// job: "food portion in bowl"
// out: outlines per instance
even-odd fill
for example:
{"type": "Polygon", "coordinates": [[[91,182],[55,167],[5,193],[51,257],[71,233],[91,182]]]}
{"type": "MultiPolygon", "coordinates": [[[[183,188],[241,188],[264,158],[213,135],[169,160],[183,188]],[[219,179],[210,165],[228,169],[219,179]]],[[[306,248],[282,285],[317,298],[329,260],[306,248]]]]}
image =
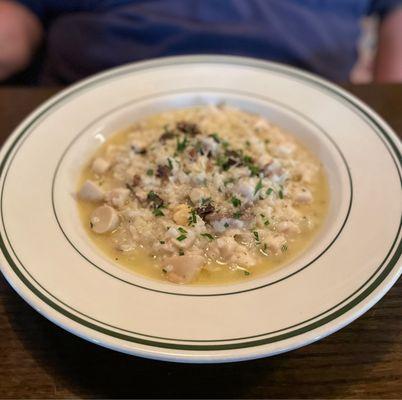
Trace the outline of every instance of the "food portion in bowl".
{"type": "Polygon", "coordinates": [[[307,246],[322,223],[328,207],[328,186],[324,170],[319,160],[294,137],[260,116],[223,105],[209,105],[164,112],[139,121],[108,139],[84,168],[77,196],[84,224],[97,244],[118,262],[148,276],[157,277],[176,283],[220,283],[246,279],[286,263],[307,246]]]}

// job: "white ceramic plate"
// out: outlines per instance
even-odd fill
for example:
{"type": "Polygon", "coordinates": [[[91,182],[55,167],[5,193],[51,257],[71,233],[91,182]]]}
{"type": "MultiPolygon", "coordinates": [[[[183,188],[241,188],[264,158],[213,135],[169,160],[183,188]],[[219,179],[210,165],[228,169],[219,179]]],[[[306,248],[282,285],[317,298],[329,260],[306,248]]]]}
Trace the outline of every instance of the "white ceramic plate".
{"type": "Polygon", "coordinates": [[[163,59],[130,65],[101,74],[77,84],[53,97],[20,124],[1,151],[1,269],[7,280],[28,303],[47,318],[67,330],[95,343],[120,351],[150,358],[188,362],[220,362],[263,357],[299,347],[319,339],[341,328],[365,312],[386,293],[401,273],[401,146],[399,140],[382,119],[360,101],[336,86],[309,74],[281,65],[237,57],[193,56],[163,59]],[[321,232],[310,248],[293,262],[276,272],[242,283],[223,286],[183,286],[153,281],[122,269],[98,251],[83,230],[73,197],[80,169],[98,144],[114,131],[145,115],[173,108],[222,101],[261,114],[300,137],[322,160],[329,176],[331,196],[329,215],[321,232]]]}

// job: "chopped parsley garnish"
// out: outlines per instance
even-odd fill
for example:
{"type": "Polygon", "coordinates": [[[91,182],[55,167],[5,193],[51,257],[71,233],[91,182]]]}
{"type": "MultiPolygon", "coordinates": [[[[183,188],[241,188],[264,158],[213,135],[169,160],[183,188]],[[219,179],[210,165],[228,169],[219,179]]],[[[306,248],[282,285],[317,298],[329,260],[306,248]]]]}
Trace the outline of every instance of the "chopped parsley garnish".
{"type": "Polygon", "coordinates": [[[200,234],[200,235],[207,238],[211,241],[215,239],[214,238],[211,234],[207,233],[204,233],[200,234]]]}
{"type": "Polygon", "coordinates": [[[220,167],[223,171],[227,171],[230,167],[231,166],[229,162],[229,158],[227,156],[223,155],[219,155],[217,158],[216,163],[216,165],[220,167]]]}
{"type": "Polygon", "coordinates": [[[188,140],[187,136],[184,136],[183,140],[181,142],[177,137],[177,143],[176,148],[177,152],[181,153],[182,152],[184,151],[188,144],[188,140]]]}
{"type": "Polygon", "coordinates": [[[248,276],[249,275],[252,273],[248,272],[250,271],[244,270],[244,275],[248,276]]]}
{"type": "Polygon", "coordinates": [[[170,158],[166,159],[168,160],[168,166],[171,171],[173,170],[173,164],[171,159],[170,158]]]}
{"type": "Polygon", "coordinates": [[[153,214],[157,217],[162,216],[164,216],[164,214],[161,208],[162,207],[158,207],[153,210],[153,214]]]}
{"type": "Polygon", "coordinates": [[[238,211],[233,214],[233,218],[238,219],[243,215],[242,212],[238,211]]]}
{"type": "Polygon", "coordinates": [[[224,179],[224,183],[223,181],[225,188],[229,183],[233,183],[234,182],[234,178],[229,178],[225,180],[224,179]]]}
{"type": "Polygon", "coordinates": [[[261,190],[263,186],[262,184],[262,180],[260,178],[255,187],[254,193],[254,196],[261,190]]]}
{"type": "Polygon", "coordinates": [[[239,207],[241,204],[241,200],[234,196],[231,198],[231,202],[234,207],[239,207]]]}
{"type": "Polygon", "coordinates": [[[278,192],[279,198],[282,199],[284,198],[283,190],[281,188],[278,192]]]}
{"type": "Polygon", "coordinates": [[[184,252],[181,248],[179,251],[179,256],[183,256],[184,254],[184,252]]]}
{"type": "Polygon", "coordinates": [[[268,188],[270,189],[267,189],[266,193],[268,196],[272,194],[274,190],[272,188],[268,188]]]}
{"type": "Polygon", "coordinates": [[[253,231],[253,234],[256,241],[259,242],[260,241],[258,232],[257,231],[253,231]]]}
{"type": "Polygon", "coordinates": [[[251,164],[253,163],[253,159],[249,156],[247,156],[247,155],[243,157],[243,161],[246,165],[251,164]]]}
{"type": "Polygon", "coordinates": [[[183,234],[179,236],[176,238],[176,240],[181,241],[185,240],[187,237],[187,236],[183,234]]]}
{"type": "Polygon", "coordinates": [[[264,224],[266,226],[268,226],[270,223],[268,219],[267,220],[265,214],[262,214],[261,212],[260,216],[264,219],[265,219],[264,224]]]}
{"type": "Polygon", "coordinates": [[[260,170],[257,166],[253,165],[249,165],[248,167],[251,173],[251,176],[258,176],[260,171],[260,170]]]}
{"type": "Polygon", "coordinates": [[[164,202],[154,191],[150,191],[147,196],[147,200],[151,202],[154,209],[153,210],[153,214],[158,217],[160,216],[164,216],[162,209],[164,206],[164,202]]]}
{"type": "Polygon", "coordinates": [[[179,226],[178,231],[183,234],[187,234],[187,232],[184,228],[180,227],[179,226]]]}
{"type": "Polygon", "coordinates": [[[165,244],[165,241],[164,240],[160,240],[159,243],[161,244],[165,244]]]}
{"type": "Polygon", "coordinates": [[[188,220],[188,225],[191,226],[197,223],[197,215],[195,210],[193,208],[190,212],[190,214],[188,220]]]}
{"type": "Polygon", "coordinates": [[[286,252],[288,249],[288,247],[285,243],[284,246],[283,244],[281,248],[282,252],[286,252]]]}
{"type": "Polygon", "coordinates": [[[154,172],[153,169],[148,169],[146,172],[147,175],[149,176],[153,176],[154,172]]]}
{"type": "Polygon", "coordinates": [[[153,191],[149,191],[151,192],[148,192],[147,197],[148,200],[158,205],[159,205],[163,204],[163,200],[153,191]]]}
{"type": "Polygon", "coordinates": [[[216,143],[220,143],[221,141],[221,140],[218,134],[216,133],[211,133],[213,134],[208,135],[213,138],[216,143]]]}
{"type": "Polygon", "coordinates": [[[250,170],[251,174],[251,176],[255,175],[258,176],[260,171],[259,169],[254,163],[253,159],[249,156],[245,155],[242,160],[244,165],[250,170]]]}
{"type": "Polygon", "coordinates": [[[226,222],[224,225],[225,228],[228,228],[229,226],[230,225],[226,222]]]}

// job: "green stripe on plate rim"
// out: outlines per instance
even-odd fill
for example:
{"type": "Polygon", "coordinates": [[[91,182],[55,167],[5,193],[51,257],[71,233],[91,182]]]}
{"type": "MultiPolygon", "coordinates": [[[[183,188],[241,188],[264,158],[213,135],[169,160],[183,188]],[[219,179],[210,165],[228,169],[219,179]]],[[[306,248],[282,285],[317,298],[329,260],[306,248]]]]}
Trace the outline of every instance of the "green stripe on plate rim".
{"type": "MultiPolygon", "coordinates": [[[[381,139],[388,150],[396,166],[399,177],[402,185],[402,178],[395,157],[401,165],[402,158],[395,143],[378,121],[363,108],[359,104],[353,97],[349,98],[343,91],[331,84],[310,74],[276,64],[255,60],[250,60],[233,57],[211,57],[205,56],[191,60],[187,57],[176,59],[165,59],[141,63],[131,66],[122,67],[99,75],[75,86],[62,93],[54,100],[49,100],[49,104],[26,126],[10,145],[0,165],[0,175],[2,175],[8,159],[14,148],[26,132],[28,128],[34,124],[37,119],[66,98],[92,85],[109,79],[116,76],[140,70],[175,64],[192,63],[228,63],[259,68],[286,75],[305,82],[311,83],[322,91],[335,97],[339,97],[351,105],[353,111],[359,110],[359,114],[374,127],[377,134],[381,139]],[[392,154],[384,139],[385,138],[394,153],[392,154]]],[[[388,276],[396,264],[402,252],[402,241],[400,241],[394,253],[385,268],[375,280],[361,293],[346,305],[329,315],[304,327],[272,337],[256,340],[237,343],[214,345],[202,345],[167,343],[132,337],[128,335],[112,331],[82,319],[62,308],[33,286],[20,270],[8,252],[3,238],[0,234],[0,247],[9,265],[24,285],[33,293],[46,304],[66,317],[79,324],[111,337],[148,346],[180,350],[204,351],[238,349],[259,346],[291,338],[313,330],[343,315],[361,302],[375,290],[388,276]]],[[[387,255],[376,271],[355,293],[365,286],[381,269],[392,252],[397,241],[401,228],[402,222],[401,218],[397,234],[387,255]]],[[[4,223],[2,214],[2,223],[5,231],[4,223]]]]}

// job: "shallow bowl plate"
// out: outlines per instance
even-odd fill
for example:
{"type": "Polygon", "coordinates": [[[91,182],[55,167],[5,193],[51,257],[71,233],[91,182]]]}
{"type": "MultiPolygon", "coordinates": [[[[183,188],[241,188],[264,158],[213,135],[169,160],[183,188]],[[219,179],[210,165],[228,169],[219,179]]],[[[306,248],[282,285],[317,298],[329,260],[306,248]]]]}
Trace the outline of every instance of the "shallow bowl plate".
{"type": "Polygon", "coordinates": [[[1,270],[14,289],[33,307],[47,318],[67,330],[97,344],[126,353],[157,359],[186,362],[216,362],[235,361],[272,355],[311,343],[338,330],[368,310],[386,293],[401,273],[401,146],[397,137],[382,119],[362,102],[338,87],[312,75],[285,66],[246,58],[211,56],[185,56],[134,64],[111,70],[76,84],[49,100],[22,122],[3,147],[0,157],[1,216],[0,221],[1,270]],[[275,272],[238,284],[207,286],[181,286],[151,280],[121,268],[99,251],[87,236],[79,219],[74,197],[79,172],[96,148],[113,132],[146,115],[173,108],[215,103],[223,102],[263,115],[300,138],[321,160],[328,174],[331,197],[329,214],[320,233],[310,247],[294,261],[275,272]]]}

